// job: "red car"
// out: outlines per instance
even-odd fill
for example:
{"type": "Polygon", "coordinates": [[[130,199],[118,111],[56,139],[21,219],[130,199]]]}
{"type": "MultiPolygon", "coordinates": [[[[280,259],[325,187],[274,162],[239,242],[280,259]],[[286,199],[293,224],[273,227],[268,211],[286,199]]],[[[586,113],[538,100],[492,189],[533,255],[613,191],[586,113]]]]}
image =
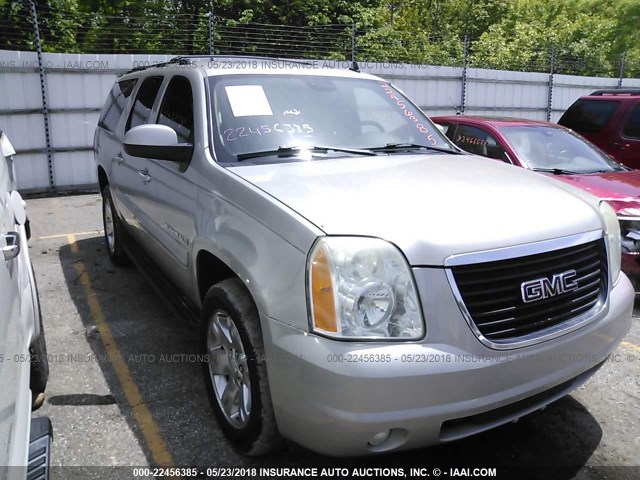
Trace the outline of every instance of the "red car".
{"type": "Polygon", "coordinates": [[[567,111],[563,114],[558,123],[577,132],[582,135],[621,163],[633,168],[640,168],[640,89],[615,89],[594,91],[591,95],[581,97],[575,101],[567,111]]]}
{"type": "Polygon", "coordinates": [[[431,116],[434,122],[442,126],[448,138],[465,151],[554,176],[560,180],[583,189],[610,203],[617,212],[621,228],[622,268],[634,284],[636,292],[640,292],[640,170],[632,170],[618,163],[591,143],[569,129],[548,122],[506,118],[463,116],[431,116]]]}

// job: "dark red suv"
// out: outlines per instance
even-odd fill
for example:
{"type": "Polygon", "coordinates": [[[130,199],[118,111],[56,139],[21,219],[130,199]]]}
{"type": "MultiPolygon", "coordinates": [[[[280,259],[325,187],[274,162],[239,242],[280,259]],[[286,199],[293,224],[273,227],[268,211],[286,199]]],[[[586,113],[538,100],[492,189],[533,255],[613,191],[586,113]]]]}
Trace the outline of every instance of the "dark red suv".
{"type": "Polygon", "coordinates": [[[558,123],[579,133],[613,157],[619,162],[636,169],[640,169],[640,88],[634,89],[622,89],[600,90],[594,92],[590,95],[581,97],[563,114],[558,123]]]}

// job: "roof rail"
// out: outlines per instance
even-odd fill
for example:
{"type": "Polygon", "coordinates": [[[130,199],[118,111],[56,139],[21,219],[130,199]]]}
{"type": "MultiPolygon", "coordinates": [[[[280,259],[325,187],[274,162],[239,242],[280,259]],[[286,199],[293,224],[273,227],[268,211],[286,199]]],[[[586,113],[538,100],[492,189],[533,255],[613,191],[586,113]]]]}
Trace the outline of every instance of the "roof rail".
{"type": "MultiPolygon", "coordinates": [[[[188,64],[195,60],[207,60],[211,61],[217,59],[223,60],[228,59],[266,60],[268,60],[303,65],[312,65],[311,61],[289,59],[280,57],[240,55],[182,55],[171,58],[167,61],[136,67],[126,72],[127,74],[152,68],[163,67],[172,64],[188,64]]],[[[351,68],[357,71],[357,64],[354,62],[351,68]]]]}
{"type": "Polygon", "coordinates": [[[151,63],[148,65],[146,65],[135,67],[130,70],[126,72],[126,74],[144,70],[151,68],[162,67],[171,64],[181,63],[181,57],[175,57],[167,61],[156,63],[151,63]]]}
{"type": "Polygon", "coordinates": [[[228,59],[235,58],[239,59],[262,60],[276,60],[278,61],[296,64],[311,65],[311,61],[288,59],[286,58],[254,55],[181,55],[171,59],[171,62],[189,62],[190,60],[207,59],[211,60],[220,59],[228,59]]]}
{"type": "Polygon", "coordinates": [[[591,96],[615,95],[640,95],[640,88],[627,88],[625,89],[604,89],[595,91],[589,95],[591,96]]]}

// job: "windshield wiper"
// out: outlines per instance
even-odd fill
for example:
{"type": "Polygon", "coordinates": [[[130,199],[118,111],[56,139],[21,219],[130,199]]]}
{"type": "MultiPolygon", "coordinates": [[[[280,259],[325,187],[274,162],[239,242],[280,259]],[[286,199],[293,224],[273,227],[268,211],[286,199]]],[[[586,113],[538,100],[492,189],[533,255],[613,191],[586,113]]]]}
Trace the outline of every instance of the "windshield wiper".
{"type": "Polygon", "coordinates": [[[446,153],[453,154],[462,154],[462,152],[450,148],[425,145],[409,143],[389,143],[384,146],[378,147],[369,148],[370,151],[377,152],[387,152],[400,151],[417,150],[424,149],[446,153]]]}
{"type": "Polygon", "coordinates": [[[262,157],[270,156],[289,157],[297,155],[302,152],[323,153],[327,153],[330,151],[353,154],[356,155],[364,155],[373,156],[378,154],[370,150],[323,146],[280,146],[278,149],[239,154],[237,156],[237,161],[240,162],[248,159],[262,157]]]}
{"type": "Polygon", "coordinates": [[[556,168],[532,168],[532,170],[536,172],[551,173],[555,175],[572,175],[581,174],[584,172],[577,172],[556,168]]]}
{"type": "Polygon", "coordinates": [[[588,174],[605,173],[624,172],[629,171],[623,168],[613,168],[615,169],[607,170],[603,170],[603,169],[591,171],[584,172],[582,173],[588,174]]]}

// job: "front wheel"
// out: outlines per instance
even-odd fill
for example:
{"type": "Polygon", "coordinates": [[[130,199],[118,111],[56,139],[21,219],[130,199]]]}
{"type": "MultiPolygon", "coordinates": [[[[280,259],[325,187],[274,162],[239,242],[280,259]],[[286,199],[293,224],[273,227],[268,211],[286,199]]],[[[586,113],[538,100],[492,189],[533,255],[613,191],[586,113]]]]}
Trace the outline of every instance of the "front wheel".
{"type": "Polygon", "coordinates": [[[36,314],[39,325],[40,334],[29,348],[31,360],[30,369],[30,389],[32,393],[32,410],[38,409],[44,401],[44,393],[48,382],[49,374],[49,367],[45,334],[36,278],[31,264],[30,267],[33,280],[37,306],[36,314]]]}
{"type": "Polygon", "coordinates": [[[46,343],[45,335],[40,306],[38,301],[38,309],[37,314],[40,327],[40,334],[33,344],[29,347],[29,351],[31,358],[30,388],[34,398],[45,391],[49,376],[49,367],[46,343]]]}
{"type": "Polygon", "coordinates": [[[103,222],[105,243],[107,248],[108,254],[112,262],[116,265],[125,265],[131,262],[123,248],[123,226],[118,216],[113,203],[113,199],[110,190],[110,186],[106,185],[102,191],[103,209],[103,222]]]}
{"type": "Polygon", "coordinates": [[[239,279],[229,279],[212,286],[205,297],[202,315],[202,338],[207,357],[204,367],[204,375],[212,407],[225,436],[242,452],[248,455],[264,455],[280,448],[282,443],[277,427],[271,401],[262,337],[257,309],[248,292],[239,279]]]}

